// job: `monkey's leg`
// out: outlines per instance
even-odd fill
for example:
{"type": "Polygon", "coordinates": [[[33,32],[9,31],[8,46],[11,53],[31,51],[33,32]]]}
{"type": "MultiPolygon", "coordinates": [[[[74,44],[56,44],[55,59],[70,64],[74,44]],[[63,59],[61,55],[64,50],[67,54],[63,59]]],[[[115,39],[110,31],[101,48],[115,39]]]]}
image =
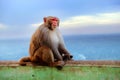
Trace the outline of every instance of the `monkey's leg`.
{"type": "Polygon", "coordinates": [[[43,66],[49,66],[53,67],[62,66],[64,65],[64,61],[59,61],[55,62],[53,53],[51,49],[46,46],[43,46],[41,47],[37,50],[36,51],[34,55],[35,56],[31,56],[31,60],[33,63],[37,63],[43,66]]]}
{"type": "Polygon", "coordinates": [[[64,61],[59,61],[55,62],[55,59],[53,53],[51,49],[47,47],[44,47],[42,50],[42,59],[45,63],[49,64],[47,65],[53,67],[62,66],[60,67],[64,66],[65,62],[64,64],[64,61]]]}
{"type": "Polygon", "coordinates": [[[54,59],[49,57],[54,55],[49,55],[49,53],[51,53],[49,48],[45,47],[47,46],[43,46],[39,48],[35,51],[35,52],[33,56],[29,57],[31,58],[31,62],[34,63],[44,66],[49,66],[50,61],[51,62],[54,62],[54,59]]]}

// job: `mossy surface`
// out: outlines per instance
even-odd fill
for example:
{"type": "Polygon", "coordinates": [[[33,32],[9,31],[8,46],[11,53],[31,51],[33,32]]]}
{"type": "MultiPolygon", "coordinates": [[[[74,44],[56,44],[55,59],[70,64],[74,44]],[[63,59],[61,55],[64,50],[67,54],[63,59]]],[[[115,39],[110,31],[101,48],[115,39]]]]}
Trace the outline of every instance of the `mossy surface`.
{"type": "Polygon", "coordinates": [[[38,66],[34,67],[28,66],[20,66],[16,67],[0,67],[0,80],[120,80],[120,68],[106,67],[92,67],[86,66],[88,67],[84,66],[80,67],[76,66],[65,66],[62,70],[58,70],[55,68],[46,67],[38,66]]]}

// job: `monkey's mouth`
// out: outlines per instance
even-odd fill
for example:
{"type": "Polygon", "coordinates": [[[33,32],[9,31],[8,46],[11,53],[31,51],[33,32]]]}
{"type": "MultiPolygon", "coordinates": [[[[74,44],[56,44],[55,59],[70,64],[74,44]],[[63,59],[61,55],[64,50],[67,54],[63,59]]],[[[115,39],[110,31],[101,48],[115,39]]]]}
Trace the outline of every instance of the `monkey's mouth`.
{"type": "Polygon", "coordinates": [[[52,24],[53,27],[57,27],[57,24],[52,24]]]}
{"type": "Polygon", "coordinates": [[[55,27],[51,26],[53,27],[47,27],[51,30],[53,30],[57,27],[55,27]]]}
{"type": "Polygon", "coordinates": [[[56,28],[58,26],[53,26],[53,28],[56,28]]]}

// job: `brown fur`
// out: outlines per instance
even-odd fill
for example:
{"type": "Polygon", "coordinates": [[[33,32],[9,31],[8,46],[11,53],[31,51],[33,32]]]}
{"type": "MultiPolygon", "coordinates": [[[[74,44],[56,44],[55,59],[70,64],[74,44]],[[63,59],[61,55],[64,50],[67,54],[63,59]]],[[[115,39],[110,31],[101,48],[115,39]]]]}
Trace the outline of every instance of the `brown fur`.
{"type": "Polygon", "coordinates": [[[59,65],[63,66],[64,64],[64,60],[70,60],[72,57],[68,51],[66,49],[64,45],[64,42],[61,35],[59,30],[58,27],[54,28],[53,29],[52,23],[50,19],[52,18],[56,18],[58,19],[57,26],[59,26],[59,19],[57,17],[47,16],[49,17],[45,17],[44,20],[44,24],[41,25],[36,31],[33,35],[31,40],[29,49],[30,57],[25,57],[20,60],[20,64],[22,65],[22,64],[24,65],[25,63],[23,62],[28,62],[39,63],[40,65],[53,66],[61,66],[59,65]],[[58,40],[57,42],[55,38],[54,40],[54,36],[56,39],[56,36],[58,40]],[[64,56],[61,55],[65,54],[64,55],[64,56]]]}

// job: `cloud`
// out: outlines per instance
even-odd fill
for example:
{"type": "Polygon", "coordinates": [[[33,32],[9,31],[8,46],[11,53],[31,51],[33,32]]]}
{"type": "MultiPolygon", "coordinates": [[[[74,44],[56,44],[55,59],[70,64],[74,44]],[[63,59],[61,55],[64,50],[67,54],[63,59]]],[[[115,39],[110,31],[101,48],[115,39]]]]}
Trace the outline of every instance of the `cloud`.
{"type": "Polygon", "coordinates": [[[28,25],[30,26],[30,29],[35,29],[40,26],[43,22],[39,23],[36,23],[28,25]]]}
{"type": "Polygon", "coordinates": [[[2,30],[7,29],[7,25],[1,24],[0,22],[0,30],[2,30]]]}
{"type": "Polygon", "coordinates": [[[73,28],[78,27],[83,27],[93,25],[99,25],[114,24],[120,24],[120,12],[115,12],[117,13],[101,13],[93,15],[76,16],[70,17],[69,18],[61,22],[61,27],[68,28],[75,27],[73,28]]]}
{"type": "Polygon", "coordinates": [[[22,25],[22,28],[21,25],[12,25],[2,24],[1,22],[0,27],[0,39],[10,39],[23,38],[31,38],[29,37],[33,34],[33,30],[31,29],[30,28],[28,25],[22,25]]]}
{"type": "MultiPolygon", "coordinates": [[[[111,13],[100,13],[93,15],[89,15],[77,16],[73,16],[66,19],[62,21],[61,20],[60,26],[63,28],[69,28],[82,27],[94,25],[101,25],[114,24],[120,24],[120,12],[115,12],[111,13]]],[[[41,21],[40,23],[35,23],[30,25],[35,28],[39,26],[39,25],[43,23],[41,21]]],[[[95,26],[97,27],[99,26],[95,26]]]]}
{"type": "MultiPolygon", "coordinates": [[[[66,19],[61,21],[60,24],[60,28],[63,34],[67,35],[70,34],[70,35],[73,34],[102,34],[106,33],[104,34],[115,33],[120,33],[120,25],[119,27],[120,23],[120,12],[115,12],[111,13],[100,13],[92,15],[75,16],[74,16],[67,18],[66,19]],[[71,32],[72,30],[72,34],[71,32]]],[[[43,23],[44,22],[42,22],[38,23],[30,24],[31,31],[32,30],[34,31],[37,27],[43,23]]]]}

